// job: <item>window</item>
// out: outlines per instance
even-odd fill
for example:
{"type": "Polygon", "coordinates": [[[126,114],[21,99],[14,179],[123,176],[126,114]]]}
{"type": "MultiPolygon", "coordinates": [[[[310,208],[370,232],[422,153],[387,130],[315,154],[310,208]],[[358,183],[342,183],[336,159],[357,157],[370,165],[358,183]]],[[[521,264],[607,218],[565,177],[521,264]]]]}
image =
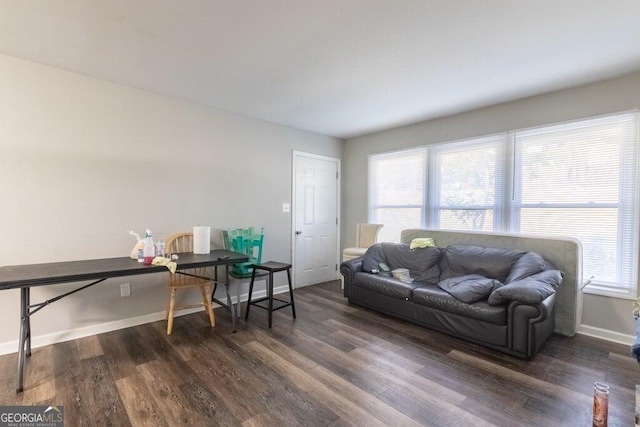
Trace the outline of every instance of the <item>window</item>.
{"type": "Polygon", "coordinates": [[[605,117],[511,132],[498,135],[430,146],[403,152],[371,156],[369,160],[370,221],[386,224],[380,239],[398,241],[401,229],[420,226],[447,229],[518,232],[529,234],[559,235],[578,238],[583,244],[583,271],[585,279],[594,278],[586,292],[635,298],[638,275],[639,204],[638,163],[638,112],[605,117]]]}
{"type": "Polygon", "coordinates": [[[401,230],[408,228],[420,228],[423,223],[425,204],[424,194],[426,181],[426,149],[422,148],[373,156],[369,157],[369,222],[384,224],[377,237],[381,241],[398,241],[401,230]]]}
{"type": "Polygon", "coordinates": [[[431,148],[431,180],[434,184],[430,199],[432,201],[427,223],[430,227],[449,229],[492,231],[501,229],[500,222],[502,216],[500,210],[504,185],[503,181],[505,162],[505,135],[500,135],[470,140],[459,143],[441,144],[431,148]]]}
{"type": "Polygon", "coordinates": [[[583,274],[586,279],[593,278],[589,291],[595,293],[616,294],[633,297],[637,278],[638,207],[637,182],[637,114],[624,114],[562,125],[552,126],[514,133],[516,172],[514,186],[513,217],[515,218],[513,231],[527,233],[571,236],[579,239],[583,246],[583,274]]]}

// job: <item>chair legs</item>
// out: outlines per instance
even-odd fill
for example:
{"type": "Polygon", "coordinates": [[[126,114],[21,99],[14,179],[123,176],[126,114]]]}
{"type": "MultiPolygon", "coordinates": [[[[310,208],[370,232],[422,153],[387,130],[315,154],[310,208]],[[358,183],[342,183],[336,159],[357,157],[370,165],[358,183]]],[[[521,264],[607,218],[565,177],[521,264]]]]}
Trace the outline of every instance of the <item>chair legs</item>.
{"type": "MultiPolygon", "coordinates": [[[[176,301],[177,288],[171,288],[170,297],[166,316],[167,322],[167,335],[171,335],[172,331],[175,310],[183,308],[195,307],[194,306],[176,307],[176,301]]],[[[200,289],[203,301],[203,305],[209,317],[210,321],[211,327],[215,327],[215,316],[212,304],[210,298],[210,289],[208,285],[202,285],[200,289]]]]}
{"type": "Polygon", "coordinates": [[[294,320],[296,317],[293,289],[292,287],[291,274],[289,269],[287,269],[287,275],[290,298],[290,300],[292,309],[292,313],[294,320]]]}
{"type": "Polygon", "coordinates": [[[210,298],[209,299],[210,292],[209,285],[205,285],[201,287],[201,291],[204,305],[205,309],[209,315],[211,327],[215,327],[215,316],[210,298]]]}
{"type": "Polygon", "coordinates": [[[168,311],[167,312],[167,322],[168,320],[167,329],[167,335],[170,335],[172,332],[173,320],[175,304],[175,298],[177,290],[178,289],[173,288],[171,291],[168,311]]]}

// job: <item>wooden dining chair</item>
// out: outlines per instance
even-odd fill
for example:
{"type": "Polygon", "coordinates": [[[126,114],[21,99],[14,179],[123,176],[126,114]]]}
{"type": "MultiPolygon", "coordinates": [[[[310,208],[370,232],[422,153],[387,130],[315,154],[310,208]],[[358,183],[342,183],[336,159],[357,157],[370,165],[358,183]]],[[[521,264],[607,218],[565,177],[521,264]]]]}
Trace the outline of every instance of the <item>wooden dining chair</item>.
{"type": "MultiPolygon", "coordinates": [[[[201,267],[197,268],[180,270],[173,273],[169,272],[169,280],[167,284],[170,291],[170,297],[167,312],[167,334],[172,334],[174,312],[178,310],[199,307],[204,307],[209,316],[211,327],[215,327],[215,318],[212,306],[210,286],[213,282],[213,274],[212,267],[201,267]],[[191,288],[200,288],[203,303],[186,305],[176,305],[176,295],[178,290],[188,289],[191,288]]],[[[170,254],[189,253],[193,252],[193,232],[187,232],[169,236],[166,242],[166,253],[170,254]]]]}

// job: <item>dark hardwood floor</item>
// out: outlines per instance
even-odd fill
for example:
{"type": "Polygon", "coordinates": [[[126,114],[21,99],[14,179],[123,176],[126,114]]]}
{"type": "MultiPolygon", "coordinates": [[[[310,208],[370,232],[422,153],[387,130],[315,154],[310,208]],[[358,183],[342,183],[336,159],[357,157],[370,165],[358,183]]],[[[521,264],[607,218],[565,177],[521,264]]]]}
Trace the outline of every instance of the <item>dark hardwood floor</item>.
{"type": "Polygon", "coordinates": [[[203,312],[176,318],[172,336],[165,335],[166,322],[158,322],[36,349],[28,362],[25,390],[23,394],[15,394],[16,353],[0,357],[0,400],[2,405],[64,405],[66,426],[129,425],[200,426],[225,425],[265,426],[270,425],[339,426],[343,425],[526,426],[591,426],[593,382],[600,381],[610,384],[609,426],[634,426],[635,384],[640,383],[640,365],[628,355],[629,347],[583,336],[568,338],[553,335],[533,361],[521,360],[346,303],[337,281],[295,290],[297,320],[292,321],[290,308],[275,312],[273,330],[267,328],[266,311],[253,308],[248,322],[239,321],[238,332],[232,335],[229,314],[221,309],[216,309],[216,328],[210,328],[203,312]]]}

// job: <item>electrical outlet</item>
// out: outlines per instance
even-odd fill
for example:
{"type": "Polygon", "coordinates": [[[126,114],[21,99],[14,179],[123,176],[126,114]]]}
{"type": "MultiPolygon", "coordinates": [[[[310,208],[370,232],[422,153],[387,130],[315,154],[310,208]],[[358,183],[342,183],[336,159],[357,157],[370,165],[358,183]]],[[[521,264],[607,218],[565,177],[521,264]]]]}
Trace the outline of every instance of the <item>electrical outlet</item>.
{"type": "Polygon", "coordinates": [[[130,296],[131,294],[130,283],[124,283],[120,285],[121,291],[121,297],[123,297],[130,296]]]}

